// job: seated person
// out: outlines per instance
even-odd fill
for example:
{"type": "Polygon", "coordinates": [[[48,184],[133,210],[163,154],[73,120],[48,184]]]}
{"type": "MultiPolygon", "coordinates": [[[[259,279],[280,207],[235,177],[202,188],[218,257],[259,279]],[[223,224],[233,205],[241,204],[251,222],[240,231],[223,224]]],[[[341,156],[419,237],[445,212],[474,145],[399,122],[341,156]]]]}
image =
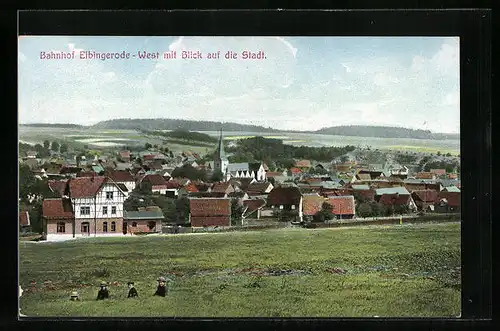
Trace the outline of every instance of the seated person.
{"type": "Polygon", "coordinates": [[[97,300],[101,300],[109,298],[109,293],[107,287],[107,283],[105,282],[101,282],[100,289],[98,293],[97,300]]]}
{"type": "Polygon", "coordinates": [[[80,300],[79,297],[78,293],[75,291],[74,290],[71,294],[70,300],[73,301],[78,301],[80,300]]]}
{"type": "Polygon", "coordinates": [[[129,289],[128,296],[128,298],[134,297],[138,297],[138,293],[134,286],[134,282],[128,282],[127,284],[129,289]]]}
{"type": "Polygon", "coordinates": [[[158,286],[156,291],[154,295],[165,297],[167,292],[166,289],[166,280],[164,277],[160,277],[156,280],[158,281],[158,286]]]}

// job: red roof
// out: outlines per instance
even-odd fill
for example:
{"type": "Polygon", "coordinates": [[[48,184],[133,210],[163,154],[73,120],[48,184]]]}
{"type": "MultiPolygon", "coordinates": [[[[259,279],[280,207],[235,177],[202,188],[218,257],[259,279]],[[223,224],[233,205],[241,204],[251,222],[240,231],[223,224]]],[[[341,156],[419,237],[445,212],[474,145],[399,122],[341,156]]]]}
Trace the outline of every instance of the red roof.
{"type": "Polygon", "coordinates": [[[302,195],[298,187],[276,187],[271,190],[268,196],[268,205],[272,206],[275,205],[300,205],[300,200],[302,195]]]}
{"type": "Polygon", "coordinates": [[[96,173],[92,171],[82,171],[77,174],[77,177],[89,177],[96,176],[96,173]]]}
{"type": "Polygon", "coordinates": [[[143,160],[154,160],[156,156],[153,154],[147,154],[149,155],[144,155],[143,158],[143,160]]]}
{"type": "Polygon", "coordinates": [[[308,160],[298,160],[300,161],[296,161],[295,166],[297,167],[306,168],[310,168],[311,166],[311,162],[308,160]]]}
{"type": "Polygon", "coordinates": [[[120,151],[119,155],[121,156],[119,157],[126,158],[130,158],[131,154],[130,155],[130,151],[120,151]]]}
{"type": "Polygon", "coordinates": [[[106,172],[106,176],[110,178],[114,181],[118,183],[119,182],[135,182],[133,175],[128,171],[124,170],[112,170],[106,172]]]}
{"type": "Polygon", "coordinates": [[[199,191],[195,184],[191,183],[183,187],[187,190],[186,191],[191,193],[194,192],[199,192],[199,191]]]}
{"type": "Polygon", "coordinates": [[[43,202],[43,217],[48,218],[71,218],[73,215],[72,207],[71,203],[69,199],[45,199],[43,202]]]}
{"type": "Polygon", "coordinates": [[[76,198],[91,197],[95,196],[101,187],[106,181],[106,177],[102,176],[96,176],[94,177],[81,177],[73,178],[69,179],[69,192],[71,198],[76,198]]]}
{"type": "Polygon", "coordinates": [[[146,181],[150,182],[152,186],[165,186],[167,185],[167,181],[161,175],[157,174],[150,174],[143,177],[142,181],[146,181]]]}
{"type": "Polygon", "coordinates": [[[296,167],[292,167],[291,169],[290,167],[290,172],[293,174],[297,174],[302,173],[302,169],[301,171],[300,169],[296,167]]]}
{"type": "Polygon", "coordinates": [[[417,173],[415,177],[417,179],[432,179],[434,178],[434,174],[431,172],[419,172],[421,173],[417,173]]]}
{"type": "Polygon", "coordinates": [[[309,195],[304,195],[303,198],[303,214],[312,216],[316,214],[318,212],[322,210],[322,206],[325,201],[325,198],[321,196],[309,195]]]}
{"type": "Polygon", "coordinates": [[[231,200],[226,198],[190,198],[190,212],[192,217],[206,217],[227,216],[231,216],[231,200]]]}
{"type": "Polygon", "coordinates": [[[381,195],[379,200],[378,202],[384,205],[405,205],[409,203],[411,196],[409,195],[402,195],[395,193],[397,194],[385,194],[381,195]]]}
{"type": "Polygon", "coordinates": [[[431,169],[430,172],[437,175],[446,175],[446,170],[444,169],[431,169]]]}
{"type": "Polygon", "coordinates": [[[271,177],[282,176],[283,174],[279,172],[267,172],[266,175],[268,178],[271,177]]]}
{"type": "Polygon", "coordinates": [[[30,224],[30,220],[28,211],[23,211],[19,212],[19,224],[23,226],[29,226],[30,224]]]}
{"type": "Polygon", "coordinates": [[[60,196],[64,195],[64,192],[66,188],[67,182],[67,180],[49,180],[48,183],[49,189],[53,192],[59,194],[60,196]]]}
{"type": "Polygon", "coordinates": [[[243,203],[244,207],[246,207],[247,208],[245,212],[245,217],[251,214],[266,205],[266,201],[262,199],[251,199],[247,200],[244,200],[243,203]]]}
{"type": "Polygon", "coordinates": [[[215,183],[212,187],[211,192],[227,192],[231,185],[229,182],[217,182],[219,183],[215,183]]]}
{"type": "Polygon", "coordinates": [[[182,184],[175,180],[170,180],[166,182],[166,185],[167,189],[178,189],[182,187],[182,184]]]}
{"type": "Polygon", "coordinates": [[[413,199],[417,201],[428,202],[435,202],[437,198],[438,194],[438,192],[434,190],[416,190],[412,192],[413,199]]]}
{"type": "Polygon", "coordinates": [[[250,184],[246,190],[245,190],[248,195],[259,195],[266,194],[265,192],[272,184],[268,182],[264,182],[266,183],[254,183],[250,184]]]}
{"type": "Polygon", "coordinates": [[[352,196],[330,196],[332,197],[328,197],[328,203],[333,206],[333,211],[332,209],[333,214],[338,215],[354,215],[355,213],[355,204],[354,197],[352,196]]]}
{"type": "Polygon", "coordinates": [[[443,198],[447,200],[449,206],[456,207],[460,206],[461,202],[461,192],[450,192],[440,191],[438,195],[436,202],[437,203],[443,198]]]}

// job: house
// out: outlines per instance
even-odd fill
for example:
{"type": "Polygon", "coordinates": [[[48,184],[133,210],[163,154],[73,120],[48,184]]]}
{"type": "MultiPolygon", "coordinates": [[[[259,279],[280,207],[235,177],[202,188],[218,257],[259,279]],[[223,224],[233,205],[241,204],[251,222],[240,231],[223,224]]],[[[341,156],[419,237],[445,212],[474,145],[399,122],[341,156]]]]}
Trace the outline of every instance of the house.
{"type": "Polygon", "coordinates": [[[391,176],[393,176],[404,177],[408,175],[409,171],[408,167],[404,166],[393,166],[389,167],[389,172],[391,176]]]}
{"type": "Polygon", "coordinates": [[[126,187],[128,192],[132,192],[134,190],[136,186],[136,182],[133,176],[129,171],[125,170],[107,170],[104,174],[115,182],[119,184],[123,184],[126,187]]]}
{"type": "Polygon", "coordinates": [[[375,197],[375,190],[370,187],[371,186],[364,184],[366,185],[353,185],[351,186],[353,194],[354,195],[358,196],[367,201],[374,201],[375,197]]]}
{"type": "Polygon", "coordinates": [[[301,222],[303,217],[302,206],[302,194],[297,186],[279,186],[273,188],[270,192],[268,196],[267,202],[267,206],[272,210],[288,210],[286,211],[297,210],[298,212],[298,217],[301,222]]]}
{"type": "Polygon", "coordinates": [[[461,192],[448,192],[442,191],[438,193],[436,201],[434,205],[435,207],[435,211],[441,213],[455,213],[461,211],[461,192]]]}
{"type": "Polygon", "coordinates": [[[251,170],[250,167],[249,163],[235,163],[231,164],[227,164],[227,173],[226,180],[228,180],[232,178],[256,178],[255,172],[251,170]]]}
{"type": "Polygon", "coordinates": [[[355,203],[354,196],[350,195],[344,196],[329,196],[327,202],[333,207],[332,212],[336,217],[338,219],[352,219],[355,214],[355,203]]]}
{"type": "Polygon", "coordinates": [[[370,181],[372,179],[370,174],[368,173],[359,173],[355,176],[356,180],[361,181],[370,181]]]}
{"type": "Polygon", "coordinates": [[[312,167],[311,162],[310,160],[305,160],[305,159],[303,160],[297,160],[295,163],[295,167],[301,169],[303,171],[307,171],[312,167]]]}
{"type": "Polygon", "coordinates": [[[248,189],[248,187],[252,184],[257,183],[257,180],[254,178],[233,178],[228,181],[234,187],[244,191],[248,189]]]}
{"type": "Polygon", "coordinates": [[[178,190],[178,198],[189,195],[192,193],[196,193],[200,191],[199,190],[195,184],[191,183],[189,183],[189,184],[182,187],[178,190]]]}
{"type": "Polygon", "coordinates": [[[431,172],[420,172],[415,175],[416,180],[417,179],[426,179],[435,180],[437,175],[431,172]]]}
{"type": "Polygon", "coordinates": [[[157,174],[149,174],[144,176],[140,182],[139,186],[143,187],[144,184],[148,183],[151,185],[151,189],[153,193],[166,194],[168,187],[167,182],[161,175],[157,174]]]}
{"type": "Polygon", "coordinates": [[[105,169],[99,164],[93,164],[91,167],[92,171],[96,173],[97,174],[103,175],[102,174],[104,173],[105,169]]]}
{"type": "Polygon", "coordinates": [[[401,206],[406,205],[411,210],[416,210],[417,207],[408,190],[404,187],[393,187],[391,188],[386,188],[376,189],[376,198],[375,196],[376,201],[384,205],[389,206],[401,206]]]}
{"type": "Polygon", "coordinates": [[[442,185],[441,187],[441,183],[431,179],[405,179],[407,180],[403,180],[403,185],[407,190],[411,192],[415,190],[424,190],[429,189],[439,191],[441,191],[442,185]]]}
{"type": "Polygon", "coordinates": [[[246,219],[250,217],[260,219],[261,217],[261,211],[266,205],[266,200],[262,199],[246,199],[248,200],[243,200],[244,211],[242,217],[244,219],[246,219]]]}
{"type": "Polygon", "coordinates": [[[31,227],[30,219],[28,211],[20,211],[19,214],[19,223],[20,231],[23,232],[29,232],[31,227]]]}
{"type": "Polygon", "coordinates": [[[219,193],[229,194],[235,191],[234,187],[228,182],[217,182],[216,184],[215,182],[210,190],[210,192],[214,192],[219,193]]]}
{"type": "Polygon", "coordinates": [[[411,195],[417,207],[418,212],[419,211],[425,211],[429,209],[433,210],[434,208],[434,204],[437,200],[438,192],[434,190],[416,190],[411,193],[411,195]],[[433,206],[430,208],[428,207],[433,206]]]}
{"type": "Polygon", "coordinates": [[[326,201],[324,197],[317,194],[304,194],[302,200],[302,204],[303,216],[304,220],[309,220],[309,221],[313,220],[313,218],[318,212],[322,210],[323,203],[326,201]]]}
{"type": "Polygon", "coordinates": [[[153,233],[162,233],[162,224],[164,217],[162,210],[156,206],[151,206],[149,207],[142,208],[137,211],[124,211],[123,220],[123,234],[140,232],[153,233]]]}
{"type": "Polygon", "coordinates": [[[461,191],[458,187],[454,186],[447,186],[449,187],[444,187],[442,191],[440,192],[461,192],[461,191]]]}
{"type": "Polygon", "coordinates": [[[296,167],[292,167],[292,169],[291,167],[288,173],[288,175],[293,177],[298,176],[300,176],[302,174],[302,170],[300,168],[296,167]]]}
{"type": "Polygon", "coordinates": [[[57,194],[57,196],[61,197],[66,194],[65,193],[67,183],[67,179],[63,179],[65,180],[48,180],[48,186],[51,191],[56,194],[57,194]]]}
{"type": "Polygon", "coordinates": [[[188,197],[199,198],[228,198],[228,194],[227,194],[223,192],[191,192],[193,193],[189,193],[188,197]]]}
{"type": "Polygon", "coordinates": [[[189,198],[190,206],[190,210],[189,219],[192,227],[231,226],[231,199],[227,198],[193,198],[189,198]]]}
{"type": "Polygon", "coordinates": [[[36,157],[38,153],[35,151],[27,151],[26,154],[26,158],[29,159],[36,159],[36,157]]]}
{"type": "Polygon", "coordinates": [[[112,162],[113,166],[105,166],[114,169],[123,171],[127,170],[131,170],[133,167],[133,165],[131,163],[127,162],[123,163],[113,163],[112,162]]]}
{"type": "Polygon", "coordinates": [[[251,183],[245,191],[249,196],[259,196],[269,194],[274,187],[271,183],[267,182],[263,182],[263,183],[251,183]]]}
{"type": "Polygon", "coordinates": [[[69,198],[53,198],[49,199],[44,199],[42,204],[43,228],[47,236],[47,239],[56,236],[72,237],[76,235],[75,223],[75,219],[73,211],[73,206],[69,198]]]}
{"type": "Polygon", "coordinates": [[[252,163],[249,163],[249,171],[255,175],[253,176],[256,180],[260,182],[265,181],[267,180],[266,171],[263,164],[261,163],[256,162],[252,163]]]}
{"type": "Polygon", "coordinates": [[[31,158],[30,159],[25,159],[27,160],[23,161],[23,164],[28,166],[31,169],[37,168],[40,163],[40,161],[39,159],[31,158]]]}
{"type": "Polygon", "coordinates": [[[124,150],[119,152],[119,160],[123,162],[130,162],[131,158],[131,152],[127,150],[124,150]]]}
{"type": "Polygon", "coordinates": [[[446,174],[446,170],[444,169],[430,169],[430,173],[431,173],[437,176],[445,176],[446,174]]]}
{"type": "Polygon", "coordinates": [[[64,165],[59,172],[60,175],[63,175],[69,177],[76,177],[77,174],[82,171],[82,168],[68,165],[64,165]]]}

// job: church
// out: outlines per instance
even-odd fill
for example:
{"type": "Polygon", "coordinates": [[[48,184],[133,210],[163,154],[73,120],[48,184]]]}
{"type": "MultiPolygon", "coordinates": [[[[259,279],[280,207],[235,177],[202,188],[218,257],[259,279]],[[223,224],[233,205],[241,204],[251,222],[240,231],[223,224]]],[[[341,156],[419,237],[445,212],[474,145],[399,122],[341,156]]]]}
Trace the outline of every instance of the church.
{"type": "Polygon", "coordinates": [[[261,182],[266,181],[266,172],[262,163],[257,162],[251,163],[240,163],[230,164],[224,150],[223,140],[222,133],[222,129],[221,129],[214,162],[214,171],[219,171],[223,174],[223,178],[227,181],[233,178],[256,178],[254,179],[261,182]]]}

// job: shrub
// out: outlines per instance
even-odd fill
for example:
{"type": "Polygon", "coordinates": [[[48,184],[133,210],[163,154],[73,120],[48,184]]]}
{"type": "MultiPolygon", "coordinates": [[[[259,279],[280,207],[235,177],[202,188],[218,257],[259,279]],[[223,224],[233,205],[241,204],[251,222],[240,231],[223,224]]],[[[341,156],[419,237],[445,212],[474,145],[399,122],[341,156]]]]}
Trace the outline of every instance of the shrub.
{"type": "Polygon", "coordinates": [[[105,268],[95,269],[92,273],[91,272],[92,276],[103,278],[101,277],[109,277],[110,275],[110,273],[108,269],[104,267],[105,268]]]}

